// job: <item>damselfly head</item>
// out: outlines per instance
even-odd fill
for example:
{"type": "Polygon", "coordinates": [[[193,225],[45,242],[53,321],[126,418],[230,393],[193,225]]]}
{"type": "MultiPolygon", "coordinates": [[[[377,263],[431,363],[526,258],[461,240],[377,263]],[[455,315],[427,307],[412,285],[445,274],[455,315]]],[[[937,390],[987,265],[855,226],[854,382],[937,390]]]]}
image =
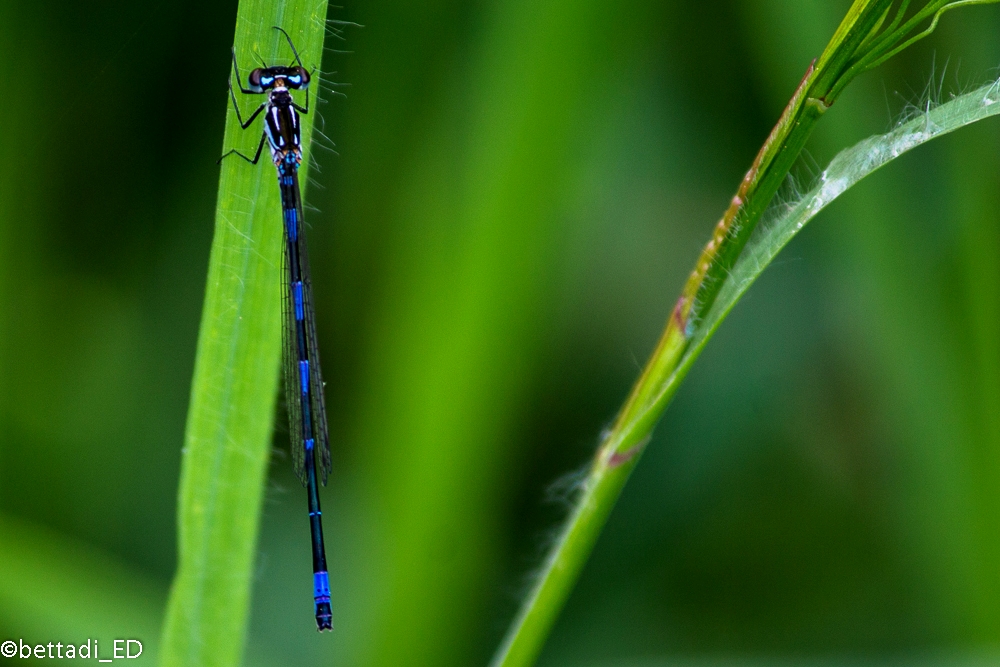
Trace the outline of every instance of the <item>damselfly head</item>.
{"type": "Polygon", "coordinates": [[[248,76],[248,86],[251,91],[259,93],[275,88],[286,87],[292,89],[305,89],[310,81],[310,75],[304,67],[298,66],[276,66],[265,68],[255,68],[248,76]]]}

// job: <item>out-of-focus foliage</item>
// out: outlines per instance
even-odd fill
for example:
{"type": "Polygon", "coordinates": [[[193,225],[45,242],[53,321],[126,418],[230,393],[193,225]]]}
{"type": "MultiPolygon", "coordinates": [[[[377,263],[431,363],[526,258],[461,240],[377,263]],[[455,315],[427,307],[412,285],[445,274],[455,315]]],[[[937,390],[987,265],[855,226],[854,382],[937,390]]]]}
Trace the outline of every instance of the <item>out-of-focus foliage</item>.
{"type": "MultiPolygon", "coordinates": [[[[572,484],[551,484],[585,462],[653,344],[694,258],[809,61],[820,51],[849,3],[812,0],[586,3],[497,0],[485,3],[364,3],[331,10],[331,18],[362,23],[322,57],[329,79],[352,84],[320,108],[336,153],[316,147],[309,191],[312,259],[334,443],[334,473],[324,498],[337,630],[319,637],[312,628],[306,503],[284,452],[288,433],[279,425],[263,524],[247,664],[450,665],[483,664],[499,640],[572,484]]],[[[989,120],[913,153],[849,192],[793,243],[730,317],[686,381],[624,495],[542,658],[541,665],[720,664],[778,656],[982,655],[1000,641],[1000,125],[989,120]]],[[[235,3],[9,2],[0,3],[0,69],[5,75],[0,172],[0,516],[0,636],[38,643],[137,636],[152,643],[174,561],[177,474],[218,179],[235,3]]],[[[988,6],[948,14],[934,36],[854,84],[826,115],[809,148],[820,165],[847,144],[887,128],[906,107],[990,79],[1000,61],[1000,13],[988,6]]]]}

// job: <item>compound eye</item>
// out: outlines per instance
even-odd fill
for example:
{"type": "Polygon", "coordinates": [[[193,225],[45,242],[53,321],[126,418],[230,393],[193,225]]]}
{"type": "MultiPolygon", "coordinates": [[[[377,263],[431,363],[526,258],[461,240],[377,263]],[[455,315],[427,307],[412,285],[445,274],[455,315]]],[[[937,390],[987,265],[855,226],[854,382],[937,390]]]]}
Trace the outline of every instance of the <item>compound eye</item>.
{"type": "Polygon", "coordinates": [[[293,73],[292,75],[296,88],[306,88],[310,82],[310,74],[304,67],[296,66],[291,68],[293,73]]]}
{"type": "Polygon", "coordinates": [[[253,91],[258,93],[263,92],[265,85],[263,81],[263,70],[260,68],[256,68],[249,73],[248,80],[249,88],[253,91]]]}

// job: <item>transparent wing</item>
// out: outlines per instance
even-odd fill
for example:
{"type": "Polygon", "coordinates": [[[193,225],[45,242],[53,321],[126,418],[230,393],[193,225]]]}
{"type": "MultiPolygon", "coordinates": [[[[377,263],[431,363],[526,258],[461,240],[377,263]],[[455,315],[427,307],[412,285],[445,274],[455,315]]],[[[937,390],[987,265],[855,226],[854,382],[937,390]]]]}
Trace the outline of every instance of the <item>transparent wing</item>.
{"type": "Polygon", "coordinates": [[[294,471],[304,486],[306,482],[304,466],[304,442],[302,400],[298,370],[297,332],[292,289],[292,269],[290,264],[287,237],[283,249],[283,269],[284,283],[282,291],[282,329],[284,386],[289,426],[290,449],[294,471]]]}
{"type": "Polygon", "coordinates": [[[308,357],[310,361],[310,393],[313,433],[319,458],[319,465],[324,485],[331,470],[331,459],[327,413],[325,405],[325,384],[323,380],[316,331],[314,305],[308,256],[305,239],[305,230],[299,215],[300,227],[298,237],[298,253],[300,260],[300,273],[303,285],[304,319],[308,357]]]}

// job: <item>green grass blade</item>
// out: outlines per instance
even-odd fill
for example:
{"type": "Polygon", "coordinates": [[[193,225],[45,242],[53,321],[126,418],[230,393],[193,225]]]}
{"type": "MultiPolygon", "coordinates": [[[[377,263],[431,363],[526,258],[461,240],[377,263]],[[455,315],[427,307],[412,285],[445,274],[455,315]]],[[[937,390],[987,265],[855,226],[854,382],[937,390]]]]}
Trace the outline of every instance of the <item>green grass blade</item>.
{"type": "Polygon", "coordinates": [[[696,322],[688,345],[673,372],[659,387],[648,389],[653,397],[633,419],[617,426],[601,446],[567,522],[544,563],[540,575],[492,663],[493,667],[526,667],[534,663],[551,628],[582,569],[628,477],[658,421],[697,357],[730,311],[778,253],[818,213],[863,178],[903,154],[932,139],[988,117],[1000,114],[1000,80],[961,96],[899,126],[887,134],[872,137],[836,155],[817,183],[798,202],[777,211],[752,238],[727,276],[716,299],[701,322],[696,322]]]}
{"type": "Polygon", "coordinates": [[[832,161],[813,188],[792,206],[787,207],[751,241],[720,291],[718,302],[707,314],[669,385],[677,384],[730,311],[773,259],[810,220],[853,185],[894,159],[932,139],[983,119],[1000,114],[1000,80],[953,100],[898,126],[888,133],[871,137],[840,153],[832,161]]]}
{"type": "MultiPolygon", "coordinates": [[[[185,436],[178,509],[179,562],[169,600],[162,641],[162,665],[238,665],[244,640],[259,519],[277,391],[280,350],[280,311],[281,219],[276,174],[265,153],[257,167],[233,157],[222,164],[212,248],[185,436]]],[[[283,37],[270,26],[281,26],[290,34],[307,68],[320,65],[326,24],[326,0],[240,0],[234,42],[244,78],[262,59],[269,64],[291,62],[292,56],[283,37]]],[[[252,156],[260,137],[261,125],[241,131],[222,80],[216,108],[229,107],[223,149],[235,148],[252,156]]],[[[315,113],[303,117],[302,138],[307,158],[315,113]]],[[[263,98],[237,95],[245,119],[263,98]]],[[[303,575],[303,604],[311,604],[308,572],[303,575]]],[[[320,88],[317,75],[309,92],[315,96],[320,88]]]]}

